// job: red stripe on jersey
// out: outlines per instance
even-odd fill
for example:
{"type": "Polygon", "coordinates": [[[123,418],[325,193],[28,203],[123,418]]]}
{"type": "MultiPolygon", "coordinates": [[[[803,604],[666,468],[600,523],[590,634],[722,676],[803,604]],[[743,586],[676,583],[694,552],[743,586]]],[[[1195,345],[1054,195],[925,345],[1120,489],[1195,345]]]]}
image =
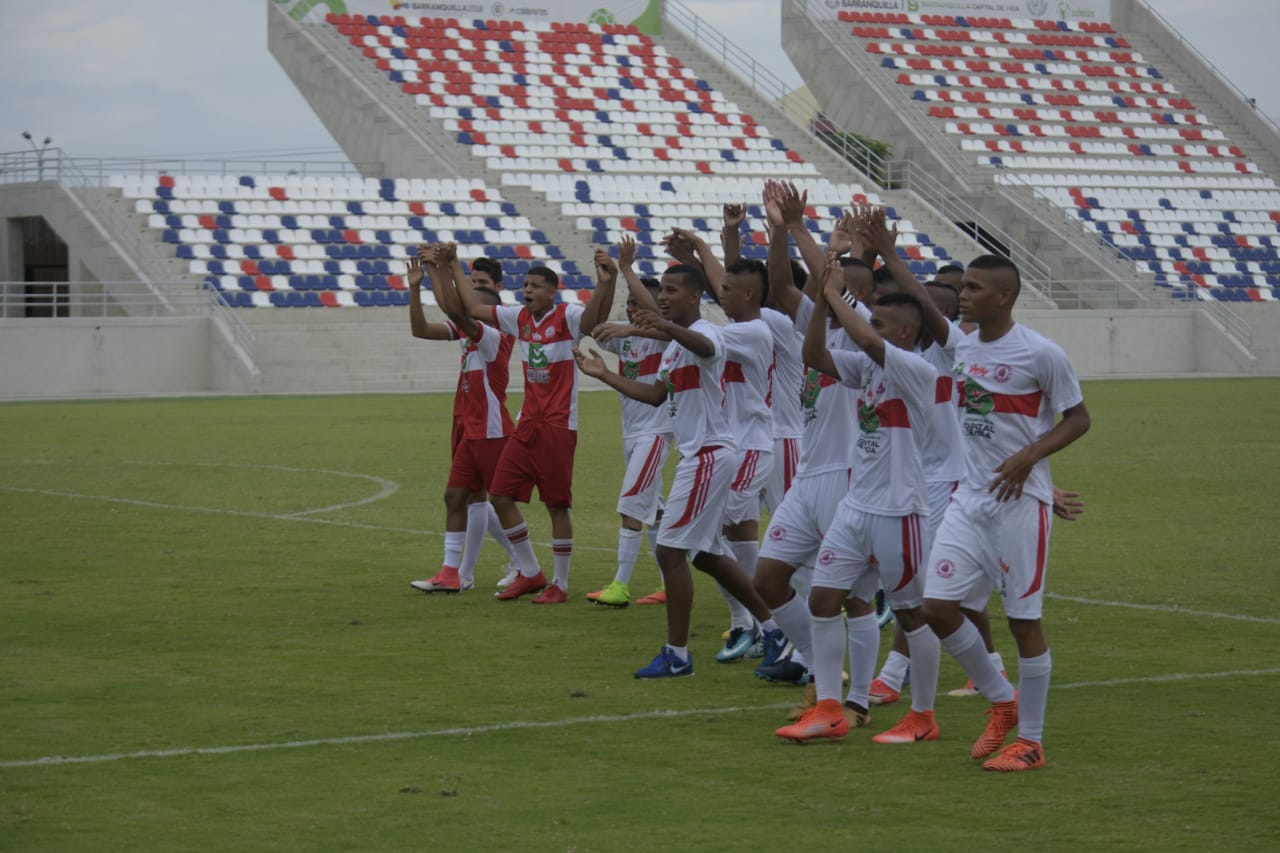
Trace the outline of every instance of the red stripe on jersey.
{"type": "Polygon", "coordinates": [[[722,376],[722,383],[728,383],[732,382],[745,383],[746,380],[742,365],[738,362],[726,361],[722,376]]]}
{"type": "Polygon", "coordinates": [[[1048,504],[1041,502],[1039,509],[1039,527],[1035,574],[1030,587],[1019,599],[1025,599],[1039,591],[1042,586],[1047,557],[1049,526],[1050,519],[1049,514],[1050,509],[1048,504]]]}
{"type": "Polygon", "coordinates": [[[692,487],[683,513],[674,525],[673,529],[683,527],[697,518],[706,502],[706,493],[713,475],[715,458],[712,453],[698,453],[698,462],[692,487]]]}
{"type": "Polygon", "coordinates": [[[638,367],[640,376],[649,376],[657,374],[660,370],[663,353],[660,349],[659,351],[649,355],[644,358],[639,362],[638,367]]]}
{"type": "Polygon", "coordinates": [[[663,442],[661,438],[655,437],[643,467],[634,485],[622,494],[626,497],[635,496],[648,488],[661,464],[663,442]]]}
{"type": "Polygon", "coordinates": [[[1043,394],[1040,390],[1033,393],[1018,395],[1009,395],[994,393],[990,395],[994,402],[994,411],[1002,413],[1021,415],[1031,417],[1037,417],[1040,410],[1043,394]]]}
{"type": "Polygon", "coordinates": [[[876,406],[876,413],[882,427],[895,428],[910,428],[911,425],[907,407],[902,399],[890,399],[876,406]]]}
{"type": "Polygon", "coordinates": [[[668,374],[668,382],[675,392],[679,392],[699,388],[701,382],[700,367],[694,363],[671,370],[668,374]]]}
{"type": "Polygon", "coordinates": [[[947,375],[938,377],[935,389],[935,404],[942,404],[950,403],[953,399],[954,393],[954,380],[952,376],[947,375]]]}

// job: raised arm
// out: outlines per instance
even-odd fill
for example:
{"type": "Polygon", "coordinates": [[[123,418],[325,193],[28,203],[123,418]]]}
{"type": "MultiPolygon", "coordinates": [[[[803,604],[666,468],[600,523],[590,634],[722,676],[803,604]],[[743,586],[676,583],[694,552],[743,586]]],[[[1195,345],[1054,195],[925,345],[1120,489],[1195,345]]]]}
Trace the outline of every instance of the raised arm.
{"type": "Polygon", "coordinates": [[[994,470],[995,475],[988,492],[995,492],[997,500],[1002,502],[1021,497],[1025,482],[1037,462],[1066,447],[1085,434],[1091,426],[1091,417],[1083,401],[1064,411],[1061,418],[1050,431],[1008,458],[994,470]]]}
{"type": "Polygon", "coordinates": [[[898,234],[897,223],[888,229],[884,208],[877,208],[860,229],[864,238],[876,251],[883,260],[894,280],[904,292],[914,297],[920,302],[924,315],[924,324],[931,337],[941,345],[945,345],[949,339],[951,325],[948,319],[939,311],[923,285],[917,279],[907,263],[900,257],[896,249],[898,234]]]}
{"type": "Polygon", "coordinates": [[[623,376],[613,371],[609,370],[601,355],[593,348],[588,355],[575,346],[573,353],[579,368],[584,374],[598,379],[628,397],[655,406],[659,405],[666,399],[667,393],[664,383],[643,383],[623,376]]]}
{"type": "Polygon", "coordinates": [[[418,256],[411,257],[407,263],[407,281],[410,295],[409,306],[412,335],[416,338],[431,340],[452,340],[453,336],[448,326],[442,323],[432,323],[427,320],[421,302],[421,286],[426,269],[432,270],[432,286],[435,287],[435,255],[428,246],[423,245],[418,248],[418,256]],[[429,260],[424,264],[424,254],[429,260]]]}
{"type": "Polygon", "coordinates": [[[848,335],[861,350],[880,366],[884,365],[886,342],[867,320],[853,307],[847,304],[840,296],[840,286],[832,276],[825,284],[824,292],[834,314],[848,335]]]}
{"type": "Polygon", "coordinates": [[[476,296],[470,279],[463,270],[455,249],[451,262],[453,278],[463,311],[474,320],[492,321],[494,317],[494,306],[483,303],[476,296]]]}
{"type": "Polygon", "coordinates": [[[782,220],[776,198],[775,181],[771,180],[765,183],[763,198],[769,232],[768,272],[770,294],[776,308],[794,319],[802,297],[801,291],[796,287],[789,254],[790,236],[782,220]]]}
{"type": "Polygon", "coordinates": [[[724,262],[726,266],[731,264],[741,256],[741,225],[746,221],[747,213],[747,204],[740,204],[726,203],[723,207],[724,224],[721,233],[721,240],[724,256],[724,262]]]}
{"type": "Polygon", "coordinates": [[[725,268],[714,255],[705,241],[695,232],[685,229],[675,228],[663,242],[672,256],[683,263],[687,263],[702,270],[707,281],[710,294],[718,305],[721,298],[725,268]]]}
{"type": "MultiPolygon", "coordinates": [[[[828,308],[825,287],[821,286],[817,290],[814,307],[805,330],[802,355],[805,364],[821,373],[839,379],[839,374],[826,342],[826,334],[828,318],[828,308]]],[[[818,277],[820,281],[839,276],[839,266],[834,257],[829,264],[822,269],[818,277]]]]}
{"type": "Polygon", "coordinates": [[[594,265],[597,276],[597,284],[582,314],[580,327],[583,331],[592,329],[607,319],[613,304],[618,272],[618,267],[604,248],[597,248],[594,257],[594,265]]]}
{"type": "Polygon", "coordinates": [[[618,267],[627,283],[630,295],[635,301],[638,307],[657,311],[657,305],[653,296],[643,284],[634,267],[637,254],[637,245],[633,237],[629,234],[624,234],[619,243],[618,267]]]}
{"type": "Polygon", "coordinates": [[[451,243],[440,246],[436,264],[432,265],[429,270],[433,290],[438,304],[463,335],[473,339],[477,337],[479,330],[476,320],[465,311],[459,293],[464,286],[470,292],[471,284],[468,278],[463,272],[456,251],[456,244],[451,243]]]}
{"type": "Polygon", "coordinates": [[[806,287],[806,293],[813,299],[827,265],[827,255],[805,225],[804,214],[807,203],[807,191],[803,193],[799,192],[793,183],[778,181],[777,185],[779,214],[787,231],[795,242],[802,259],[809,271],[810,286],[806,287]]]}

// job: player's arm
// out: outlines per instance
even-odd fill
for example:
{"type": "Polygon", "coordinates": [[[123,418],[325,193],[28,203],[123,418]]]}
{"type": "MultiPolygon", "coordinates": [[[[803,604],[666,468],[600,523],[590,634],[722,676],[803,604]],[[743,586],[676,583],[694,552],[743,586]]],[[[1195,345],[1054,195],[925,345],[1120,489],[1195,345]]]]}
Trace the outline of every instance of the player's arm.
{"type": "Polygon", "coordinates": [[[924,325],[935,341],[945,346],[949,338],[951,327],[949,320],[938,309],[922,284],[896,250],[898,231],[896,222],[890,230],[886,224],[886,215],[883,208],[878,208],[864,222],[861,229],[862,236],[883,260],[893,278],[903,291],[917,299],[924,313],[924,325]]]}
{"type": "Polygon", "coordinates": [[[723,265],[714,255],[705,241],[697,233],[684,229],[675,228],[668,239],[670,243],[669,247],[679,247],[680,254],[673,254],[677,259],[702,269],[708,284],[708,291],[718,305],[721,299],[725,269],[723,265]]]}
{"type": "Polygon", "coordinates": [[[807,203],[807,191],[801,193],[792,182],[777,181],[776,186],[778,194],[777,203],[779,215],[783,222],[783,226],[795,243],[802,259],[810,273],[809,284],[806,288],[806,294],[814,299],[827,265],[827,254],[813,237],[804,222],[804,214],[807,203]]]}
{"type": "Polygon", "coordinates": [[[410,257],[407,264],[407,281],[409,289],[409,308],[412,335],[416,338],[431,340],[453,340],[454,336],[449,327],[442,323],[432,323],[427,320],[421,302],[421,286],[426,268],[434,268],[434,256],[431,263],[424,264],[422,253],[430,250],[425,246],[419,246],[419,256],[410,257]]]}
{"type": "Polygon", "coordinates": [[[716,351],[715,343],[707,337],[690,329],[664,319],[655,311],[639,310],[633,314],[634,324],[643,330],[651,330],[664,334],[701,359],[714,356],[716,351]]]}
{"type": "Polygon", "coordinates": [[[630,324],[618,323],[602,323],[593,328],[590,336],[599,344],[603,344],[608,341],[632,336],[665,341],[671,341],[670,337],[658,331],[651,329],[644,329],[630,324]]]}
{"type": "Polygon", "coordinates": [[[634,267],[637,255],[637,245],[633,237],[629,234],[624,234],[619,243],[618,266],[627,284],[631,297],[635,299],[638,307],[657,311],[658,307],[653,296],[643,284],[634,267]]]}
{"type": "Polygon", "coordinates": [[[794,319],[803,294],[795,285],[789,254],[790,235],[782,220],[776,199],[777,193],[774,185],[779,182],[767,181],[764,192],[765,209],[769,230],[768,272],[770,293],[777,309],[794,319]]]}
{"type": "Polygon", "coordinates": [[[593,261],[597,276],[596,287],[583,311],[580,322],[580,329],[591,329],[607,320],[613,304],[618,274],[618,266],[604,248],[598,248],[595,252],[593,261]]]}
{"type": "Polygon", "coordinates": [[[456,253],[456,244],[451,243],[440,246],[436,264],[430,266],[428,270],[437,303],[458,329],[461,334],[473,340],[478,337],[480,331],[476,320],[465,311],[459,293],[464,286],[469,292],[472,286],[469,279],[463,271],[456,253]]]}
{"type": "Polygon", "coordinates": [[[475,295],[471,280],[462,269],[460,260],[456,255],[456,250],[451,263],[453,279],[456,285],[456,289],[464,313],[475,320],[493,322],[495,315],[494,306],[483,303],[475,295]]]}
{"type": "Polygon", "coordinates": [[[879,365],[884,366],[886,342],[865,318],[853,307],[848,304],[841,298],[840,285],[835,282],[835,276],[830,276],[823,289],[825,297],[838,321],[855,344],[868,356],[879,365]]]}
{"type": "Polygon", "coordinates": [[[655,406],[660,405],[666,398],[666,389],[663,383],[643,383],[623,376],[614,371],[609,370],[601,355],[593,349],[587,354],[575,346],[573,353],[579,368],[584,374],[598,379],[628,397],[655,406]]]}
{"type": "MultiPolygon", "coordinates": [[[[814,307],[805,330],[802,352],[802,357],[805,364],[825,375],[839,379],[839,372],[826,343],[826,334],[828,310],[825,288],[821,287],[817,291],[814,307]]],[[[838,263],[834,259],[821,272],[819,278],[826,279],[834,276],[839,269],[838,263]]]]}
{"type": "Polygon", "coordinates": [[[1008,458],[994,470],[995,477],[989,488],[989,493],[994,492],[999,502],[1021,498],[1024,484],[1037,462],[1068,446],[1087,432],[1091,425],[1091,418],[1085,403],[1081,402],[1063,411],[1061,418],[1048,433],[1008,458]]]}
{"type": "Polygon", "coordinates": [[[723,250],[725,266],[731,264],[741,256],[741,226],[746,219],[747,213],[747,204],[740,204],[726,203],[723,207],[724,224],[721,233],[721,243],[723,250]]]}

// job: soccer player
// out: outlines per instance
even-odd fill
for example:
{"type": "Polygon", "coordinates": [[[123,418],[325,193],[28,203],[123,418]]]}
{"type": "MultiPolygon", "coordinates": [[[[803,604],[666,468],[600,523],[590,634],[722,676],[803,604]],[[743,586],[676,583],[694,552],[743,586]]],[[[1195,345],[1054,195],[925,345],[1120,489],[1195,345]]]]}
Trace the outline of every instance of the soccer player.
{"type": "MultiPolygon", "coordinates": [[[[587,598],[597,604],[621,608],[631,603],[630,583],[641,548],[641,540],[647,527],[652,546],[656,549],[657,526],[663,511],[663,471],[672,437],[669,417],[663,409],[630,398],[622,394],[623,445],[626,470],[617,506],[621,521],[617,554],[618,566],[613,581],[603,589],[588,594],[587,598]]],[[[592,330],[591,336],[601,348],[618,356],[620,374],[649,385],[657,380],[662,354],[669,341],[641,335],[634,326],[604,323],[592,330]]],[[[635,274],[636,242],[627,234],[619,245],[618,265],[631,291],[643,288],[656,303],[657,280],[641,279],[635,274]]],[[[632,322],[639,307],[635,292],[629,292],[626,304],[627,322],[632,322]]]]}
{"type": "MultiPolygon", "coordinates": [[[[513,428],[505,403],[512,338],[493,327],[477,322],[462,312],[454,283],[459,287],[471,287],[460,266],[454,273],[448,265],[457,262],[454,246],[419,246],[419,256],[408,260],[411,331],[416,338],[461,341],[462,362],[455,398],[451,449],[452,463],[444,497],[446,508],[445,557],[440,571],[430,579],[410,581],[413,588],[426,592],[457,592],[474,588],[474,572],[487,530],[510,555],[511,547],[486,496],[496,462],[513,428]],[[429,271],[437,303],[450,319],[447,323],[428,323],[422,308],[420,290],[425,271],[429,271]],[[445,281],[447,269],[453,278],[445,281]]],[[[489,258],[479,258],[472,265],[478,279],[491,282],[494,272],[500,282],[502,268],[489,258]]],[[[488,304],[498,304],[498,292],[484,284],[475,287],[478,299],[488,304]]]]}
{"type": "Polygon", "coordinates": [[[555,303],[560,278],[546,266],[534,266],[525,276],[522,291],[524,306],[484,305],[465,291],[459,291],[472,318],[487,320],[519,340],[526,392],[518,422],[498,462],[489,496],[514,550],[519,576],[495,596],[500,600],[513,600],[532,593],[542,593],[532,600],[537,604],[566,603],[573,539],[571,515],[573,465],[577,438],[578,382],[572,351],[586,329],[594,328],[612,305],[617,266],[603,249],[596,252],[597,286],[586,306],[555,303]],[[528,527],[516,503],[528,503],[535,485],[551,519],[554,580],[548,585],[533,549],[528,527]]]}
{"type": "Polygon", "coordinates": [[[634,399],[664,407],[670,417],[675,444],[681,458],[674,477],[658,538],[658,557],[667,590],[667,643],[649,664],[636,672],[636,678],[665,678],[691,675],[695,669],[687,646],[694,591],[688,560],[742,601],[766,630],[765,644],[782,645],[782,636],[743,568],[729,557],[721,528],[734,473],[736,451],[731,429],[723,409],[724,392],[721,385],[726,357],[721,329],[701,318],[700,305],[706,282],[700,270],[680,263],[668,269],[662,277],[657,301],[659,313],[644,308],[635,313],[635,324],[672,338],[663,355],[658,383],[644,384],[610,371],[599,354],[575,352],[580,369],[634,399]]]}
{"type": "MultiPolygon", "coordinates": [[[[847,638],[842,612],[847,594],[868,604],[880,585],[907,633],[917,671],[912,713],[873,741],[895,743],[937,739],[931,684],[936,684],[939,643],[919,613],[924,591],[917,572],[926,546],[922,521],[928,507],[921,447],[934,440],[928,413],[933,405],[938,373],[915,351],[924,313],[915,298],[901,294],[885,297],[873,307],[871,323],[842,300],[833,262],[826,271],[824,288],[806,332],[804,353],[807,364],[859,391],[857,433],[852,481],[821,543],[810,596],[814,669],[817,703],[794,724],[777,729],[777,736],[792,741],[844,737],[851,725],[840,702],[841,672],[847,638]],[[860,351],[827,349],[824,313],[828,304],[860,351]]],[[[879,630],[873,612],[857,618],[878,635],[865,649],[850,648],[851,689],[866,691],[874,669],[879,630]]]]}
{"type": "Polygon", "coordinates": [[[955,373],[960,389],[965,472],[944,517],[927,564],[925,616],[947,651],[954,656],[982,694],[992,702],[987,726],[970,751],[974,759],[988,758],[984,770],[1023,771],[1044,766],[1043,728],[1053,661],[1041,622],[1054,495],[1047,458],[1086,434],[1092,423],[1078,381],[1065,353],[1054,343],[1013,320],[1012,313],[1020,288],[1019,269],[1006,258],[986,254],[972,261],[965,271],[960,297],[961,314],[978,328],[956,342],[955,373]],[[1016,691],[990,659],[976,627],[961,611],[960,603],[993,586],[1000,590],[1019,655],[1019,685],[1016,691]],[[1019,738],[1001,750],[1015,726],[1019,738]]]}

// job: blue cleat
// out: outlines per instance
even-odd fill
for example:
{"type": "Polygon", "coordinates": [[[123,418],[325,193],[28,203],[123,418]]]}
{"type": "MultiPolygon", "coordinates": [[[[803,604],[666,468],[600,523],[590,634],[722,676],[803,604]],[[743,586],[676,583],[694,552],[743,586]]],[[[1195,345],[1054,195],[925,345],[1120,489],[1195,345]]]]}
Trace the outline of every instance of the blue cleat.
{"type": "Polygon", "coordinates": [[[723,648],[715,656],[716,662],[730,662],[747,656],[758,638],[752,630],[736,627],[731,630],[723,648]]]}
{"type": "Polygon", "coordinates": [[[688,660],[682,661],[668,646],[664,646],[661,652],[645,667],[635,672],[635,678],[642,679],[671,678],[675,677],[690,676],[694,673],[691,654],[688,660]]]}

